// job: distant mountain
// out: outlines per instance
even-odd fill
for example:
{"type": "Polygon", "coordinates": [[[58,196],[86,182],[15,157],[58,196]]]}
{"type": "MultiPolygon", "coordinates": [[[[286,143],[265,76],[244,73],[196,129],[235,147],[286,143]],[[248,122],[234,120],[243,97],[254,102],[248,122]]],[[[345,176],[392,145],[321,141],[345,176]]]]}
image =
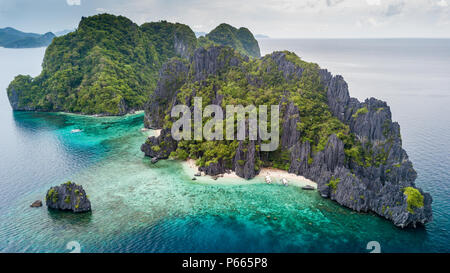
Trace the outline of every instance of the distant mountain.
{"type": "Polygon", "coordinates": [[[203,36],[207,35],[206,34],[206,32],[194,32],[197,38],[203,36]]]}
{"type": "Polygon", "coordinates": [[[256,33],[255,38],[261,38],[259,39],[264,38],[264,39],[267,38],[271,38],[267,35],[261,34],[257,34],[256,33]]]}
{"type": "Polygon", "coordinates": [[[55,36],[53,33],[49,32],[44,34],[28,33],[22,32],[10,27],[0,29],[0,46],[7,48],[28,48],[45,47],[49,45],[55,36]]]}

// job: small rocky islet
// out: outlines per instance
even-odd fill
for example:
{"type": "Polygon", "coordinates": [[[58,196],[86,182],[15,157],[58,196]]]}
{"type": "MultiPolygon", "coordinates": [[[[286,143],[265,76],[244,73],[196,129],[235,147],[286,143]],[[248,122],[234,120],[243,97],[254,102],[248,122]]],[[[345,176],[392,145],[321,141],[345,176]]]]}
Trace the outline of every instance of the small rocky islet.
{"type": "MultiPolygon", "coordinates": [[[[200,171],[215,177],[231,170],[247,180],[255,177],[263,167],[277,168],[317,181],[319,195],[359,212],[373,212],[391,221],[398,227],[412,227],[432,221],[431,196],[415,186],[416,173],[402,145],[399,123],[393,122],[390,109],[386,102],[371,98],[361,102],[349,95],[348,86],[342,76],[332,74],[316,64],[306,62],[293,53],[286,51],[277,51],[262,57],[256,40],[248,29],[222,24],[205,36],[198,39],[188,25],[163,21],[137,25],[125,17],[104,14],[83,18],[76,31],[54,39],[45,54],[42,73],[34,78],[22,75],[17,76],[7,89],[9,101],[14,110],[37,111],[58,111],[102,115],[121,115],[145,109],[144,127],[161,130],[159,136],[149,137],[140,149],[151,158],[153,163],[165,158],[196,159],[200,171]],[[204,104],[228,105],[280,105],[280,147],[274,152],[260,152],[261,140],[251,141],[176,141],[171,137],[170,126],[174,121],[169,115],[173,105],[182,104],[192,107],[195,96],[202,97],[204,104]]],[[[80,212],[90,210],[90,202],[81,186],[69,182],[50,189],[45,197],[48,208],[80,212]]]]}
{"type": "Polygon", "coordinates": [[[91,211],[91,203],[82,186],[74,183],[70,181],[67,182],[60,185],[52,187],[47,191],[45,200],[48,208],[57,210],[66,211],[70,211],[75,213],[86,212],[91,211]]]}

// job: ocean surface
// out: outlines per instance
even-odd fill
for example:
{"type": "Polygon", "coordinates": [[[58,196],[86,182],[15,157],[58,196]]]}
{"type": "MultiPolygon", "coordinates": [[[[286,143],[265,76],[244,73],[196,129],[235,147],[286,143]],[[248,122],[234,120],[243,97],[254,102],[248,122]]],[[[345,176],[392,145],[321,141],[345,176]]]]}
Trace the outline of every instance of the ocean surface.
{"type": "Polygon", "coordinates": [[[262,54],[284,49],[294,51],[305,60],[315,62],[335,74],[342,74],[348,83],[351,95],[361,100],[371,96],[387,101],[393,113],[393,119],[400,123],[404,146],[418,173],[417,185],[433,195],[434,221],[423,228],[401,230],[378,216],[353,212],[319,196],[317,192],[303,191],[299,188],[265,184],[260,181],[228,181],[219,179],[216,183],[196,183],[180,161],[161,161],[154,165],[140,151],[140,145],[153,131],[141,132],[143,114],[118,117],[99,118],[57,113],[42,113],[12,112],[6,94],[7,84],[18,74],[38,75],[45,49],[0,49],[0,252],[70,252],[65,246],[72,241],[79,242],[82,252],[369,252],[366,248],[368,241],[379,241],[382,252],[450,252],[450,246],[450,88],[450,40],[391,39],[385,40],[319,40],[259,39],[262,54]],[[29,207],[34,200],[44,200],[47,189],[69,180],[83,185],[92,203],[92,213],[74,214],[29,207]],[[74,129],[82,129],[82,133],[70,133],[74,129]]]}

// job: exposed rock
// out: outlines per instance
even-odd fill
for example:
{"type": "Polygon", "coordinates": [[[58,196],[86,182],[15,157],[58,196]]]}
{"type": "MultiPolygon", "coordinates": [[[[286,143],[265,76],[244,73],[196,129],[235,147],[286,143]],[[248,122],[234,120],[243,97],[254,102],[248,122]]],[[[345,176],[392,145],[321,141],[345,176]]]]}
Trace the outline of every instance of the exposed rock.
{"type": "Polygon", "coordinates": [[[130,112],[127,104],[126,103],[125,99],[122,98],[119,102],[118,107],[119,111],[118,115],[124,115],[130,112]]]}
{"type": "Polygon", "coordinates": [[[287,149],[293,146],[300,141],[300,133],[297,127],[297,123],[300,123],[300,114],[297,106],[296,106],[291,102],[289,102],[286,107],[286,109],[284,112],[282,128],[281,141],[281,146],[287,149]]]}
{"type": "Polygon", "coordinates": [[[42,201],[40,200],[36,200],[38,201],[34,201],[30,206],[31,207],[41,207],[42,205],[42,201]]]}
{"type": "Polygon", "coordinates": [[[146,156],[153,158],[160,159],[166,159],[169,157],[170,153],[176,150],[178,143],[171,136],[171,128],[164,128],[158,137],[153,136],[149,137],[145,143],[141,145],[141,151],[144,152],[146,156]]]}
{"type": "Polygon", "coordinates": [[[199,171],[200,171],[204,172],[207,175],[213,176],[217,176],[218,174],[222,174],[224,173],[226,169],[224,164],[222,160],[218,161],[220,162],[215,163],[211,163],[207,166],[201,167],[199,167],[199,171]]]}
{"type": "Polygon", "coordinates": [[[275,52],[270,55],[270,57],[276,64],[279,70],[283,72],[283,75],[285,79],[295,78],[299,79],[302,76],[304,69],[291,62],[286,59],[286,54],[283,52],[275,52]]]}
{"type": "Polygon", "coordinates": [[[232,49],[221,46],[217,46],[206,49],[202,48],[196,49],[190,60],[194,75],[194,81],[202,81],[206,79],[210,75],[214,74],[218,74],[226,67],[233,66],[237,66],[241,63],[241,59],[248,60],[248,57],[244,56],[237,56],[234,54],[225,54],[223,52],[232,51],[232,49]]]}
{"type": "Polygon", "coordinates": [[[70,211],[75,212],[86,212],[91,210],[91,204],[82,186],[69,181],[58,186],[52,187],[47,191],[46,198],[46,204],[48,208],[53,209],[70,211]]]}
{"type": "Polygon", "coordinates": [[[147,128],[152,128],[157,129],[162,128],[165,114],[168,108],[171,108],[175,101],[176,93],[183,84],[187,76],[189,69],[184,61],[177,59],[173,59],[163,65],[159,73],[159,78],[156,89],[151,95],[149,100],[144,107],[145,109],[144,126],[147,128]]]}
{"type": "Polygon", "coordinates": [[[258,155],[256,151],[255,145],[255,141],[250,141],[246,144],[244,141],[240,141],[233,161],[234,170],[238,176],[247,179],[251,179],[259,173],[259,169],[258,172],[255,167],[255,161],[258,155]]]}
{"type": "Polygon", "coordinates": [[[151,159],[151,163],[154,164],[158,162],[158,158],[156,157],[155,157],[151,159]]]}
{"type": "Polygon", "coordinates": [[[189,44],[184,38],[182,34],[175,32],[174,35],[174,49],[176,54],[183,58],[187,58],[190,56],[192,48],[189,44]]]}

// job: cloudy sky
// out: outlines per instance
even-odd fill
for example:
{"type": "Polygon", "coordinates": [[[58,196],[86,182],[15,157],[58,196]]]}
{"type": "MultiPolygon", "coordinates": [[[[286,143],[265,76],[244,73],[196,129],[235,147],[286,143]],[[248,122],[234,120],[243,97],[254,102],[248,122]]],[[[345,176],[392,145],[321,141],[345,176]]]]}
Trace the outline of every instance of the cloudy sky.
{"type": "Polygon", "coordinates": [[[363,38],[368,37],[445,37],[450,38],[450,0],[244,0],[224,0],[220,1],[210,0],[0,0],[0,27],[11,26],[24,31],[35,32],[59,31],[65,29],[72,29],[76,27],[81,17],[105,12],[126,16],[139,24],[150,21],[166,20],[188,24],[196,31],[207,32],[224,21],[235,26],[246,26],[254,33],[267,35],[280,38],[313,37],[363,38]]]}

